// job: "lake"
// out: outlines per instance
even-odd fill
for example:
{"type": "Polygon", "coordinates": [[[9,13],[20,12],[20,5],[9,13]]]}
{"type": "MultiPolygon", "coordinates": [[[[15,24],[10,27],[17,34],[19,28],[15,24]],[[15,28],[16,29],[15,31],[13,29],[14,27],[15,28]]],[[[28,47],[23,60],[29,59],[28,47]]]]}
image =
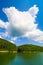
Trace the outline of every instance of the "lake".
{"type": "Polygon", "coordinates": [[[36,52],[31,52],[29,53],[17,53],[19,54],[13,53],[0,53],[0,65],[43,65],[43,52],[39,52],[35,53],[36,52]]]}

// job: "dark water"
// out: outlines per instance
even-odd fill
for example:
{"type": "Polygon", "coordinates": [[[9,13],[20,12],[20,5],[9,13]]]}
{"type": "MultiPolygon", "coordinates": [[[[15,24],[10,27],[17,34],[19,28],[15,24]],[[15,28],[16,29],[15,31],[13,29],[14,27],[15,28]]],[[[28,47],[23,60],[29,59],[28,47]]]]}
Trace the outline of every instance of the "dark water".
{"type": "Polygon", "coordinates": [[[11,53],[0,53],[0,65],[43,65],[43,52],[39,53],[21,53],[17,54],[11,53]]]}

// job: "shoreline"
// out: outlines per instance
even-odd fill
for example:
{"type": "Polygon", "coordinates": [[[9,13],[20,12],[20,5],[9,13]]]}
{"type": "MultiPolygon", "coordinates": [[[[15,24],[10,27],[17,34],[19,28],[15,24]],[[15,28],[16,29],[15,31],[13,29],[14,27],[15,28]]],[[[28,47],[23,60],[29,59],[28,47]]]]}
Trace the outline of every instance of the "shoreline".
{"type": "Polygon", "coordinates": [[[12,53],[17,53],[17,51],[2,51],[1,49],[0,54],[2,52],[3,53],[7,52],[12,53]]]}

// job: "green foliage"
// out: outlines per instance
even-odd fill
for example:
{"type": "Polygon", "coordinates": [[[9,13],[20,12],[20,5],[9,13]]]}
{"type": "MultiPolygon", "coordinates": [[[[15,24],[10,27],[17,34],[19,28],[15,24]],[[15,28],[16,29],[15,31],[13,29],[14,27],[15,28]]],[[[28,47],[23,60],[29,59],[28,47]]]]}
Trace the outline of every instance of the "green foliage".
{"type": "Polygon", "coordinates": [[[0,51],[3,50],[1,51],[5,50],[12,51],[17,51],[18,49],[18,52],[26,52],[24,51],[29,52],[34,51],[37,52],[35,51],[43,52],[43,47],[35,45],[29,44],[18,46],[17,46],[14,44],[8,41],[4,40],[0,38],[0,51]]]}
{"type": "Polygon", "coordinates": [[[43,52],[43,47],[30,44],[26,44],[28,45],[24,45],[17,47],[20,49],[24,52],[24,51],[28,52],[29,51],[36,51],[43,52]]]}
{"type": "Polygon", "coordinates": [[[0,38],[0,50],[4,50],[15,51],[17,50],[16,45],[8,41],[4,40],[0,38]]]}

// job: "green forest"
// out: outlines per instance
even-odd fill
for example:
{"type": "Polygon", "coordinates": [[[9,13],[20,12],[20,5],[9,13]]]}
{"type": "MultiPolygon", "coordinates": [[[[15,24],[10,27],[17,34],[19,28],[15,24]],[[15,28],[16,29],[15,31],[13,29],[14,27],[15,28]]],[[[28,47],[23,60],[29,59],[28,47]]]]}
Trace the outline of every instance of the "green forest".
{"type": "Polygon", "coordinates": [[[0,51],[3,50],[14,51],[18,50],[17,49],[16,45],[6,40],[4,40],[0,38],[0,51]]]}
{"type": "Polygon", "coordinates": [[[18,51],[20,51],[21,49],[22,52],[27,51],[25,52],[36,51],[43,52],[43,47],[35,45],[29,44],[24,44],[26,45],[22,45],[18,47],[18,51]]]}
{"type": "Polygon", "coordinates": [[[11,51],[24,52],[28,52],[32,51],[30,52],[37,51],[35,52],[39,51],[37,52],[43,52],[43,47],[35,45],[29,44],[22,45],[20,46],[16,46],[15,44],[8,41],[0,38],[0,51],[5,51],[6,50],[11,51]]]}

